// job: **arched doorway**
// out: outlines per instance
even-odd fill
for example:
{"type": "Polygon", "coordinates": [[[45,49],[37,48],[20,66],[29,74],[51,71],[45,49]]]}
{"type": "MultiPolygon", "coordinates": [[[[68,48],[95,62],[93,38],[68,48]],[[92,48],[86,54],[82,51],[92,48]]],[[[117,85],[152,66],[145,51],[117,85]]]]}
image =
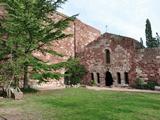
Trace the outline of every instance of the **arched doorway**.
{"type": "Polygon", "coordinates": [[[112,75],[108,70],[106,73],[105,82],[106,86],[110,86],[113,85],[113,80],[112,75]]]}

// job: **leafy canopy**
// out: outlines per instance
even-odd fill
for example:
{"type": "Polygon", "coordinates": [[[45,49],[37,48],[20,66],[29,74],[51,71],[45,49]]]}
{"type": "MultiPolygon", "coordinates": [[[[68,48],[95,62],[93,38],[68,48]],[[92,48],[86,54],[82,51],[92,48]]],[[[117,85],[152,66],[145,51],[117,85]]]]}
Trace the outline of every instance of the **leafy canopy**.
{"type": "Polygon", "coordinates": [[[0,67],[0,74],[3,78],[10,79],[12,75],[14,79],[19,80],[23,78],[28,77],[29,72],[29,78],[33,78],[41,81],[45,81],[49,78],[55,79],[54,78],[58,79],[62,76],[58,73],[54,73],[53,71],[59,69],[63,67],[68,63],[64,62],[56,64],[51,64],[51,65],[46,62],[41,60],[34,56],[33,57],[33,52],[40,52],[44,54],[57,55],[61,57],[63,56],[52,49],[48,49],[50,48],[45,46],[51,46],[51,42],[58,40],[63,40],[61,39],[71,36],[63,31],[69,26],[70,21],[74,20],[75,16],[70,17],[62,19],[58,21],[52,18],[52,16],[60,6],[66,2],[66,0],[0,0],[0,4],[5,10],[5,14],[0,20],[0,62],[4,64],[0,67]],[[10,72],[9,77],[2,73],[6,71],[10,72]]]}

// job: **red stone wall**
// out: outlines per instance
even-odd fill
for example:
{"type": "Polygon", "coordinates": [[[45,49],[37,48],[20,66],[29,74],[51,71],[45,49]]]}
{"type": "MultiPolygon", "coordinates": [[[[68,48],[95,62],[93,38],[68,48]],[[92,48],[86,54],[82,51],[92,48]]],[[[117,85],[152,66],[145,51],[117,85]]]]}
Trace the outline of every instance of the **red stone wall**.
{"type": "Polygon", "coordinates": [[[76,45],[75,50],[76,48],[76,53],[79,53],[84,51],[84,47],[90,43],[91,42],[95,40],[101,35],[100,31],[86,24],[85,24],[79,20],[75,20],[75,38],[76,42],[75,40],[76,45]]]}
{"type": "Polygon", "coordinates": [[[141,49],[136,52],[136,57],[135,61],[136,65],[136,70],[135,70],[137,77],[144,79],[146,81],[150,80],[154,81],[158,81],[156,82],[160,83],[160,48],[155,48],[151,49],[147,48],[148,49],[141,49]]]}
{"type": "MultiPolygon", "coordinates": [[[[85,24],[79,20],[77,18],[76,20],[72,22],[71,21],[69,26],[65,31],[66,34],[70,34],[73,36],[69,37],[68,37],[62,40],[54,41],[50,44],[53,44],[50,46],[46,46],[64,55],[64,57],[52,56],[51,55],[43,56],[43,59],[47,59],[50,63],[55,63],[66,60],[71,57],[74,57],[76,53],[83,51],[85,46],[92,41],[96,40],[100,35],[100,31],[90,26],[85,24]]],[[[62,14],[57,12],[51,16],[53,20],[59,21],[61,19],[66,19],[64,18],[68,17],[62,14]]]]}
{"type": "MultiPolygon", "coordinates": [[[[64,55],[64,57],[54,56],[53,56],[49,54],[45,55],[45,56],[38,52],[34,53],[34,55],[35,55],[44,60],[44,61],[48,61],[50,63],[56,63],[60,62],[65,61],[71,57],[75,57],[75,54],[80,52],[83,51],[85,46],[92,41],[93,41],[99,37],[100,35],[100,31],[84,23],[77,19],[75,21],[71,22],[70,23],[69,27],[65,30],[66,34],[70,34],[73,36],[69,37],[68,37],[62,40],[54,41],[51,44],[51,46],[46,46],[48,47],[51,49],[52,49],[59,53],[64,55]]],[[[54,21],[58,21],[62,19],[66,19],[64,18],[68,17],[60,13],[56,12],[50,16],[54,21]]],[[[49,87],[52,83],[53,85],[51,86],[56,86],[57,82],[55,84],[54,81],[52,81],[48,83],[48,85],[49,87]]],[[[62,85],[64,81],[63,77],[61,80],[61,83],[58,83],[62,85]]],[[[61,69],[61,73],[63,73],[65,72],[64,68],[62,71],[61,69]]],[[[47,85],[46,84],[42,85],[47,87],[47,85]]]]}
{"type": "Polygon", "coordinates": [[[131,83],[134,79],[133,72],[132,74],[134,63],[134,56],[135,48],[139,46],[139,45],[134,39],[117,35],[109,34],[110,33],[106,33],[100,37],[95,41],[90,43],[86,48],[84,52],[80,54],[79,55],[81,59],[82,65],[83,63],[86,67],[88,71],[88,73],[85,78],[84,81],[84,83],[89,84],[91,80],[91,73],[100,73],[100,77],[101,85],[104,86],[105,86],[105,74],[108,69],[111,73],[114,80],[115,81],[114,84],[117,85],[117,72],[120,72],[121,76],[122,84],[125,84],[124,77],[124,73],[127,72],[128,72],[129,76],[129,80],[131,83]],[[107,64],[105,59],[106,59],[105,55],[105,51],[107,48],[110,52],[110,64],[107,64]]]}

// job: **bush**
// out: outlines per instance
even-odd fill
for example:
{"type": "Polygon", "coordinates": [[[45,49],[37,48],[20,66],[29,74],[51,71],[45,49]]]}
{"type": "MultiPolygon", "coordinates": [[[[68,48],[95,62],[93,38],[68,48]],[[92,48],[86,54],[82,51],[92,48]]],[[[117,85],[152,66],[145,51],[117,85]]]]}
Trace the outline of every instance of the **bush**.
{"type": "Polygon", "coordinates": [[[143,79],[139,78],[137,78],[135,82],[135,88],[140,89],[144,89],[145,85],[145,83],[143,79]]]}
{"type": "Polygon", "coordinates": [[[155,85],[156,86],[159,84],[155,81],[148,81],[147,84],[147,89],[154,90],[155,89],[155,85]]]}
{"type": "Polygon", "coordinates": [[[96,85],[96,84],[95,80],[91,80],[91,84],[92,86],[96,85]]]}
{"type": "Polygon", "coordinates": [[[65,80],[65,84],[68,85],[76,85],[80,83],[81,81],[81,80],[86,73],[86,70],[84,66],[80,64],[79,60],[77,59],[70,58],[68,61],[70,64],[66,67],[65,80]]]}
{"type": "Polygon", "coordinates": [[[135,82],[135,86],[134,87],[138,89],[143,89],[150,90],[154,90],[155,89],[155,85],[156,86],[159,84],[155,81],[151,81],[153,80],[146,81],[148,82],[146,84],[143,79],[139,78],[137,78],[135,82]]]}

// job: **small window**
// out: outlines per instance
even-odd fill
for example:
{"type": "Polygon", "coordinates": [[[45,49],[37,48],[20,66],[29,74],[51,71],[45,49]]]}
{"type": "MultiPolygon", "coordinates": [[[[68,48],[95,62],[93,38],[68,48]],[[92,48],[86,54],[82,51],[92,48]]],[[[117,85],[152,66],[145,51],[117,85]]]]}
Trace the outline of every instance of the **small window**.
{"type": "Polygon", "coordinates": [[[100,75],[101,74],[97,73],[97,83],[100,84],[100,75]]]}
{"type": "Polygon", "coordinates": [[[126,71],[124,74],[125,80],[125,84],[129,84],[129,80],[128,73],[126,71]]]}
{"type": "Polygon", "coordinates": [[[121,76],[120,72],[117,72],[117,78],[118,82],[117,80],[118,84],[121,84],[121,76]]]}
{"type": "Polygon", "coordinates": [[[109,64],[110,62],[110,52],[107,48],[105,51],[106,59],[106,63],[109,64]]]}

